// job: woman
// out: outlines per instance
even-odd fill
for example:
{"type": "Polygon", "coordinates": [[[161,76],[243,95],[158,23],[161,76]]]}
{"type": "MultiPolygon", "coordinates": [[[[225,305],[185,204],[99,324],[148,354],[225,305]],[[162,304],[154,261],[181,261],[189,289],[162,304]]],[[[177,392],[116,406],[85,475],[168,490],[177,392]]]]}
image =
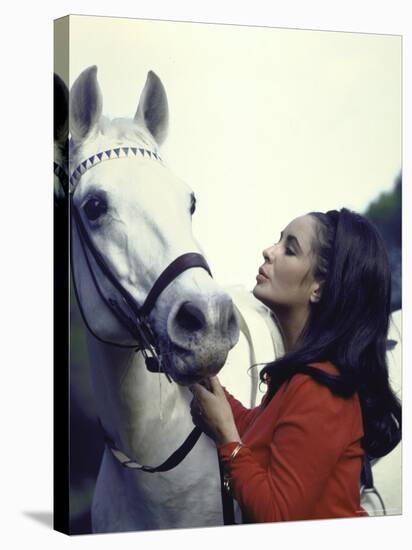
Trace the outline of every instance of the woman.
{"type": "Polygon", "coordinates": [[[261,381],[267,384],[267,390],[260,406],[250,409],[244,407],[221,386],[217,378],[210,379],[208,389],[198,384],[191,387],[193,393],[192,412],[194,419],[215,441],[234,496],[240,505],[244,522],[256,522],[358,516],[367,515],[360,505],[360,473],[365,456],[380,457],[392,450],[401,439],[401,408],[389,385],[386,358],[386,346],[390,309],[390,271],[383,242],[375,228],[363,217],[346,209],[324,213],[311,213],[293,220],[280,235],[280,241],[263,251],[264,263],[259,270],[253,295],[273,311],[283,335],[286,354],[262,368],[261,381]]]}

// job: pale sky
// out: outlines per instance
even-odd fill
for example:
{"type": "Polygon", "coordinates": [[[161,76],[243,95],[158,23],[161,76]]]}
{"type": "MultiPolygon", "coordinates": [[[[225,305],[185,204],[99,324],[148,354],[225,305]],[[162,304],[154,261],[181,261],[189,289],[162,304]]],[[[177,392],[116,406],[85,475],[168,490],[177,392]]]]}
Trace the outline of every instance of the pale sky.
{"type": "Polygon", "coordinates": [[[196,237],[202,246],[217,280],[223,284],[240,284],[252,289],[263,248],[272,243],[291,219],[312,210],[325,210],[345,206],[361,212],[380,192],[390,190],[401,167],[401,38],[397,36],[153,21],[103,17],[72,16],[70,27],[70,86],[82,70],[91,65],[98,65],[98,77],[103,95],[103,113],[110,117],[125,116],[133,118],[148,70],[154,70],[162,80],[168,96],[170,115],[169,135],[162,150],[166,163],[195,191],[198,202],[193,224],[196,237]]]}

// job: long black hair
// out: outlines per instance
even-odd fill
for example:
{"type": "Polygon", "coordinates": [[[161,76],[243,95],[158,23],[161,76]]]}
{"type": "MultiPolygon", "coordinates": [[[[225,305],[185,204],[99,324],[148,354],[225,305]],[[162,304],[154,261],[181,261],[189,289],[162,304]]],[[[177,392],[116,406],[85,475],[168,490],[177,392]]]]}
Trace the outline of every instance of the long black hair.
{"type": "Polygon", "coordinates": [[[377,229],[364,217],[346,209],[324,213],[314,212],[310,213],[316,220],[317,235],[312,246],[316,260],[313,269],[314,278],[321,283],[321,296],[319,301],[311,305],[308,319],[297,344],[293,350],[263,368],[261,372],[261,380],[269,384],[265,402],[266,405],[282,384],[296,373],[306,373],[338,395],[348,397],[358,392],[362,410],[364,430],[363,446],[369,457],[380,457],[390,452],[401,439],[401,404],[390,387],[386,357],[391,295],[391,277],[388,259],[383,241],[377,229]],[[339,375],[331,375],[320,369],[308,367],[310,363],[330,361],[338,368],[339,375]]]}

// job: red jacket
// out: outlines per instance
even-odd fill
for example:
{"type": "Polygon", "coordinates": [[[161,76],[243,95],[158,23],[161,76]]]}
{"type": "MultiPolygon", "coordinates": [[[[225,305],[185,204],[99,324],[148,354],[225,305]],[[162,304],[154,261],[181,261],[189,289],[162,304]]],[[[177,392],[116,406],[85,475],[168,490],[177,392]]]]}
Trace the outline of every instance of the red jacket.
{"type": "MultiPolygon", "coordinates": [[[[289,382],[282,385],[265,409],[262,405],[249,410],[225,390],[234,415],[237,428],[244,444],[233,460],[229,458],[238,443],[230,442],[218,447],[225,469],[229,473],[233,495],[242,509],[244,522],[249,523],[328,518],[363,516],[369,515],[360,507],[360,473],[364,452],[360,444],[363,436],[362,417],[358,394],[348,398],[336,396],[325,386],[321,385],[305,374],[296,374],[289,382]]],[[[312,365],[334,374],[339,373],[332,363],[320,363],[312,365]]]]}

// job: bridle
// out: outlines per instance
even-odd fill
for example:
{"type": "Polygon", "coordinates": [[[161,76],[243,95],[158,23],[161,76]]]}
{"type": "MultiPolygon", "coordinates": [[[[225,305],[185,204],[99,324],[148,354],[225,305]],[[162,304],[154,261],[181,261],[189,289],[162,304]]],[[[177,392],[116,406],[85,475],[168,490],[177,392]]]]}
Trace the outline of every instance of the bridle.
{"type": "MultiPolygon", "coordinates": [[[[151,372],[160,372],[162,365],[157,340],[151,328],[148,318],[155,305],[160,294],[183,272],[194,267],[200,267],[204,269],[212,276],[210,269],[205,259],[201,254],[192,252],[183,254],[171,262],[158,277],[148,294],[143,304],[139,306],[129,291],[121,285],[107,264],[101,253],[93,242],[84,224],[79,211],[74,202],[74,194],[81,176],[88,170],[100,163],[109,160],[127,157],[136,159],[145,158],[163,163],[157,152],[137,147],[119,147],[98,153],[81,162],[72,173],[70,180],[70,206],[74,222],[72,230],[75,225],[79,235],[80,244],[94,285],[101,299],[119,322],[131,336],[135,343],[131,345],[120,344],[106,340],[97,334],[91,328],[82,309],[75,278],[73,273],[74,288],[83,319],[90,332],[99,340],[105,343],[119,347],[133,348],[144,355],[146,366],[151,372]],[[117,297],[107,296],[98,281],[91,260],[96,264],[106,280],[116,292],[117,297]]],[[[72,266],[73,270],[73,251],[71,246],[72,266]]]]}

